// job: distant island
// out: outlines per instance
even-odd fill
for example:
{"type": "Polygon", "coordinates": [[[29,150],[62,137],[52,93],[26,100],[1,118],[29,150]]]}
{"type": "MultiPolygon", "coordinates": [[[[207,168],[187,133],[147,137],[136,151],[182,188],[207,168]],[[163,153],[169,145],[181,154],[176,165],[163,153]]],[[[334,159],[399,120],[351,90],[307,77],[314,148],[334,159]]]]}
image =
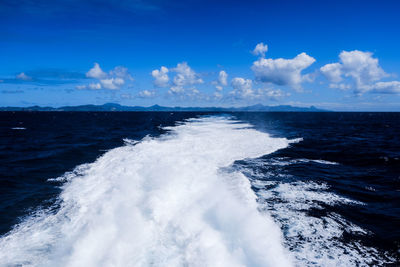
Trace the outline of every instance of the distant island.
{"type": "Polygon", "coordinates": [[[97,111],[101,112],[114,111],[146,111],[175,112],[183,111],[188,112],[327,112],[328,110],[319,109],[313,106],[307,107],[297,107],[288,105],[266,106],[260,104],[242,107],[167,107],[156,105],[147,107],[137,106],[125,106],[114,103],[109,103],[101,105],[89,105],[69,106],[57,107],[59,108],[34,106],[28,107],[0,107],[0,111],[97,111]]]}

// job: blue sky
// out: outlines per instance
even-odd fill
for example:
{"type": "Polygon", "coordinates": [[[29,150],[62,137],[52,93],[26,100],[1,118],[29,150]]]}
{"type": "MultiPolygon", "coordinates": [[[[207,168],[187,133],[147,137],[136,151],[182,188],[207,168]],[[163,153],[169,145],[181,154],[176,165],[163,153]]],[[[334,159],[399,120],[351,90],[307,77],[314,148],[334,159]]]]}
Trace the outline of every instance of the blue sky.
{"type": "Polygon", "coordinates": [[[240,106],[261,103],[267,105],[291,104],[297,106],[314,106],[336,110],[365,110],[400,111],[400,21],[398,16],[400,1],[295,1],[281,0],[259,1],[167,1],[123,0],[119,1],[93,0],[0,0],[0,106],[29,106],[33,105],[52,106],[113,103],[148,106],[155,104],[170,106],[240,106]]]}

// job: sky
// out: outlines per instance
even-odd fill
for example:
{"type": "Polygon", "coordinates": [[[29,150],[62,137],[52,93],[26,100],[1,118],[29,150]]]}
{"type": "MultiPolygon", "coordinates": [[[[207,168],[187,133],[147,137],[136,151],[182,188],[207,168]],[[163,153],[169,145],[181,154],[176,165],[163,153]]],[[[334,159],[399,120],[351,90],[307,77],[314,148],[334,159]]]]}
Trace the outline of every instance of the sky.
{"type": "Polygon", "coordinates": [[[147,0],[0,0],[0,106],[18,106],[23,107],[35,105],[56,107],[71,105],[116,103],[132,106],[148,106],[156,104],[167,106],[244,106],[256,104],[271,105],[315,106],[321,108],[340,111],[400,111],[400,1],[310,0],[299,1],[279,0],[251,1],[147,0]]]}

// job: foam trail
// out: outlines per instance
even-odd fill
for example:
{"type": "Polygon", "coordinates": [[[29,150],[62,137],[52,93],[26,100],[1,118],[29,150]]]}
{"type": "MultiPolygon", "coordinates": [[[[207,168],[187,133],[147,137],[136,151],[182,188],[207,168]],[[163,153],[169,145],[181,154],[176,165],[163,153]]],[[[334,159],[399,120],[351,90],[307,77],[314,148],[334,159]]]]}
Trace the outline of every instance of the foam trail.
{"type": "Polygon", "coordinates": [[[291,266],[291,259],[282,244],[282,236],[279,228],[268,214],[261,214],[257,208],[256,197],[247,178],[239,172],[224,172],[222,167],[231,165],[234,160],[264,155],[286,147],[291,142],[284,138],[274,138],[250,128],[250,125],[219,117],[209,117],[191,120],[174,127],[169,127],[170,133],[158,138],[147,137],[139,143],[110,150],[93,163],[80,166],[73,172],[64,177],[67,181],[59,198],[60,207],[56,212],[42,211],[27,219],[0,240],[0,265],[51,266],[291,266]]]}

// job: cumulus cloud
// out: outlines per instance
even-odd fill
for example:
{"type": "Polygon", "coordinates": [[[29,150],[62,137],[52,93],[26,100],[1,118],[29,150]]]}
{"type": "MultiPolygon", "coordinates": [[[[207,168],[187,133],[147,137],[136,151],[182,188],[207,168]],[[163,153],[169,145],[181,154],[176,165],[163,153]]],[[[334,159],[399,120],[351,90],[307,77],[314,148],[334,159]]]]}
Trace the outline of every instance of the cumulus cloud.
{"type": "Polygon", "coordinates": [[[111,90],[115,90],[120,88],[125,82],[124,79],[120,78],[116,77],[118,78],[114,78],[104,79],[100,80],[100,82],[103,88],[111,90]]]}
{"type": "Polygon", "coordinates": [[[342,81],[342,65],[339,63],[333,63],[331,64],[327,64],[320,68],[321,73],[330,81],[334,83],[340,83],[338,82],[342,81]]]}
{"type": "MultiPolygon", "coordinates": [[[[353,51],[342,51],[339,56],[339,62],[326,65],[320,68],[321,73],[331,82],[335,84],[330,85],[331,88],[347,89],[353,87],[347,83],[341,83],[346,77],[348,82],[349,81],[353,83],[354,91],[359,94],[370,91],[374,91],[376,89],[381,90],[385,87],[389,88],[393,88],[393,84],[389,82],[384,84],[382,83],[377,83],[377,81],[389,76],[379,65],[378,59],[373,57],[373,53],[355,50],[353,51]]],[[[388,90],[394,92],[397,90],[388,90]]]]}
{"type": "Polygon", "coordinates": [[[300,91],[301,87],[301,82],[309,80],[310,76],[306,75],[303,76],[301,72],[315,62],[315,58],[311,57],[305,53],[301,53],[292,59],[282,59],[284,58],[273,59],[260,57],[257,61],[253,62],[252,69],[255,75],[256,80],[266,83],[270,83],[278,85],[288,85],[300,91]]]}
{"type": "Polygon", "coordinates": [[[107,73],[103,71],[98,63],[94,63],[94,67],[89,70],[86,74],[86,77],[98,80],[86,85],[77,85],[76,88],[81,90],[84,89],[98,90],[100,89],[117,90],[121,88],[128,81],[133,81],[134,79],[130,74],[127,68],[122,66],[117,66],[113,69],[107,73]]]}
{"type": "Polygon", "coordinates": [[[86,77],[90,78],[101,79],[107,77],[107,75],[100,67],[98,63],[94,63],[94,67],[89,70],[86,74],[86,77]]]}
{"type": "Polygon", "coordinates": [[[178,63],[176,67],[171,70],[176,73],[176,74],[173,79],[172,84],[169,91],[170,94],[179,94],[184,92],[185,90],[185,86],[189,86],[197,84],[201,84],[204,83],[204,82],[194,70],[190,68],[190,66],[185,62],[181,62],[183,63],[178,63]]]}
{"type": "Polygon", "coordinates": [[[351,77],[356,80],[356,84],[365,84],[369,82],[376,81],[385,77],[388,76],[384,71],[379,65],[378,59],[372,57],[372,53],[368,52],[364,52],[356,50],[348,52],[346,51],[341,52],[339,56],[343,69],[344,75],[351,77]]]}
{"type": "Polygon", "coordinates": [[[155,92],[154,91],[144,90],[142,91],[141,91],[138,93],[139,97],[144,98],[150,98],[155,96],[155,92]]]}
{"type": "Polygon", "coordinates": [[[228,74],[225,72],[227,71],[221,70],[218,75],[218,79],[211,82],[211,84],[215,85],[216,91],[218,91],[214,93],[214,97],[217,98],[222,98],[222,93],[223,87],[228,85],[228,74]]]}
{"type": "Polygon", "coordinates": [[[232,90],[230,94],[236,96],[238,96],[242,98],[246,98],[251,97],[254,93],[254,91],[252,87],[252,80],[239,77],[236,77],[232,79],[231,84],[233,88],[233,92],[232,90]]]}
{"type": "Polygon", "coordinates": [[[254,89],[252,80],[238,77],[232,79],[231,84],[233,88],[229,95],[237,99],[245,99],[249,100],[260,99],[264,99],[277,100],[283,97],[290,95],[279,89],[275,90],[268,88],[264,88],[254,89]]]}
{"type": "Polygon", "coordinates": [[[31,81],[32,79],[33,78],[27,75],[23,72],[19,73],[21,74],[16,75],[16,79],[26,81],[31,81]]]}
{"type": "Polygon", "coordinates": [[[196,84],[203,83],[203,81],[194,70],[191,69],[189,65],[185,62],[177,63],[177,67],[176,67],[172,70],[177,73],[175,77],[174,78],[173,83],[176,85],[191,85],[196,84]]]}
{"type": "Polygon", "coordinates": [[[252,52],[252,54],[258,56],[256,55],[263,57],[265,57],[265,53],[268,51],[268,47],[265,43],[265,46],[264,43],[259,43],[259,45],[258,43],[252,52]]]}
{"type": "Polygon", "coordinates": [[[152,77],[154,78],[154,82],[153,82],[156,87],[167,87],[169,82],[169,78],[168,73],[169,71],[167,67],[162,66],[160,69],[161,70],[156,69],[151,72],[152,77]]]}
{"type": "Polygon", "coordinates": [[[227,80],[228,74],[223,70],[219,72],[218,81],[219,85],[223,86],[227,86],[228,82],[227,80]]]}

